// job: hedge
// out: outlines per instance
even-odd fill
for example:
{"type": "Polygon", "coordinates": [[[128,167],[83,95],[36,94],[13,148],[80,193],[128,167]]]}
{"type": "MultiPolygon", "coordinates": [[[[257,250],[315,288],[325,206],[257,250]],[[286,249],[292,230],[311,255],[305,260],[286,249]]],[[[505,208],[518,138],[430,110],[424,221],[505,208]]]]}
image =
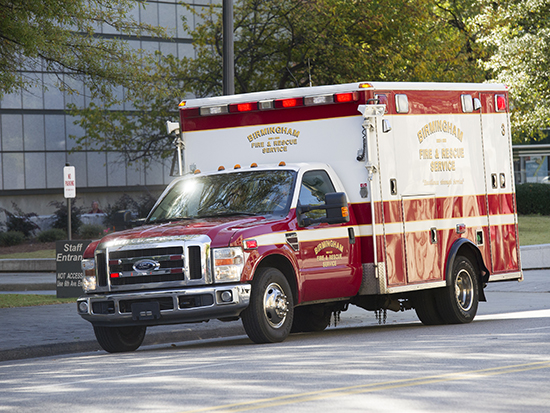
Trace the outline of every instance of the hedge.
{"type": "Polygon", "coordinates": [[[524,184],[517,185],[516,190],[516,196],[518,209],[518,213],[524,215],[531,214],[550,215],[550,184],[532,183],[526,183],[524,184]]]}

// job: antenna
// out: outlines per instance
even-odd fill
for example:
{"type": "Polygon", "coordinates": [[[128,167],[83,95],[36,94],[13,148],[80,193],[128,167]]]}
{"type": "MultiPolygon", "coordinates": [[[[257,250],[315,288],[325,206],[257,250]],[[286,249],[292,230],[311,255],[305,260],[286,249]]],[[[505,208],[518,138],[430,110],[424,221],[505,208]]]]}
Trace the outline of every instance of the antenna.
{"type": "Polygon", "coordinates": [[[310,58],[308,58],[308,74],[309,82],[309,86],[312,87],[311,73],[310,58]]]}

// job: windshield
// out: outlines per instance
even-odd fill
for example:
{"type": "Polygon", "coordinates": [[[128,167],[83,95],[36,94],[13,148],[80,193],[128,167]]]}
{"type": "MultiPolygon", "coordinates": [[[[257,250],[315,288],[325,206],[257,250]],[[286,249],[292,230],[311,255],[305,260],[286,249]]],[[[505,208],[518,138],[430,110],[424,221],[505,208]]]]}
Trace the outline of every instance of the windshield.
{"type": "Polygon", "coordinates": [[[148,217],[149,222],[219,216],[238,215],[287,215],[290,207],[290,195],[294,186],[296,172],[285,170],[272,170],[268,171],[239,172],[205,176],[195,176],[182,180],[175,184],[148,217]]]}

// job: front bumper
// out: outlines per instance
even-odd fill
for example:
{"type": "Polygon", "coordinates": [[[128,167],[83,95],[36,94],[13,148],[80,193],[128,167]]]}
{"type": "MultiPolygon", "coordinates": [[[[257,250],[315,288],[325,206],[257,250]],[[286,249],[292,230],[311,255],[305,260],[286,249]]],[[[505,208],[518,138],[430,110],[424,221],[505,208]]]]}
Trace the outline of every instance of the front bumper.
{"type": "Polygon", "coordinates": [[[98,294],[88,294],[79,298],[77,302],[77,310],[80,316],[97,326],[157,325],[200,322],[211,319],[237,317],[249,304],[251,285],[247,284],[229,284],[222,285],[176,289],[122,293],[122,292],[98,294]]]}

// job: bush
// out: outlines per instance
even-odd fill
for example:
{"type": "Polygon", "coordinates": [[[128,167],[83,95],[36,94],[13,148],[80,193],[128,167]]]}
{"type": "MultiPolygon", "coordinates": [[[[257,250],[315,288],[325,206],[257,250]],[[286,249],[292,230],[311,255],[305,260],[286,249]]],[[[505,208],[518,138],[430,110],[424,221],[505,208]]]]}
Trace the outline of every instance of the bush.
{"type": "Polygon", "coordinates": [[[524,215],[533,214],[546,215],[550,215],[550,185],[537,183],[527,183],[516,186],[516,194],[518,213],[524,215]]]}
{"type": "Polygon", "coordinates": [[[115,203],[114,205],[108,205],[104,210],[106,215],[104,221],[105,225],[109,227],[113,227],[117,225],[116,214],[118,211],[125,210],[130,210],[133,216],[139,218],[145,218],[148,214],[156,201],[150,194],[141,195],[136,202],[129,194],[123,194],[115,203]]]}
{"type": "Polygon", "coordinates": [[[43,243],[50,242],[67,239],[67,235],[65,231],[61,229],[56,228],[52,228],[41,232],[36,237],[38,241],[43,243]]]}
{"type": "MultiPolygon", "coordinates": [[[[62,201],[53,201],[49,204],[57,208],[54,213],[55,217],[51,227],[61,229],[68,233],[68,216],[67,203],[62,201]]],[[[82,224],[80,217],[83,212],[83,207],[76,207],[75,203],[75,199],[71,199],[71,225],[72,233],[75,234],[79,233],[79,230],[82,224]]]]}
{"type": "Polygon", "coordinates": [[[29,237],[34,230],[39,229],[38,225],[31,221],[30,218],[38,215],[35,213],[25,213],[18,207],[16,203],[12,202],[12,206],[15,211],[15,213],[10,212],[4,208],[0,208],[0,210],[4,211],[7,217],[6,225],[8,232],[19,232],[23,233],[25,237],[29,237]]]}
{"type": "Polygon", "coordinates": [[[4,232],[0,233],[0,246],[6,247],[11,246],[13,246],[21,244],[25,240],[25,236],[23,232],[19,231],[7,231],[9,232],[4,232]]]}
{"type": "Polygon", "coordinates": [[[89,224],[84,224],[80,229],[79,233],[81,238],[86,239],[97,239],[102,237],[104,233],[103,228],[103,227],[99,225],[89,224]]]}

